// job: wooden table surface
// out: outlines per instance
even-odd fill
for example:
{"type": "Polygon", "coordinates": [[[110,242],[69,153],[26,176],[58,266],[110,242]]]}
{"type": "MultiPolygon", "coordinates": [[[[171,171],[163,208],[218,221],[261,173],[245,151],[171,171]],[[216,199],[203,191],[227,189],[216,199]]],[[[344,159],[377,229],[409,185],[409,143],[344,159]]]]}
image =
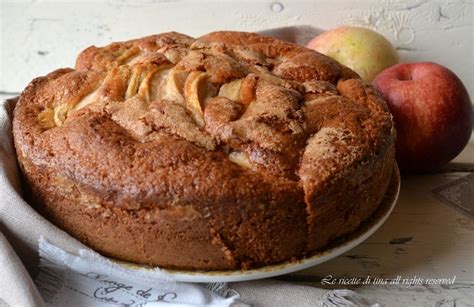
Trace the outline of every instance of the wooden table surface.
{"type": "MultiPolygon", "coordinates": [[[[310,1],[294,3],[287,1],[260,1],[255,3],[232,1],[204,5],[196,2],[173,1],[125,0],[118,1],[96,0],[92,10],[90,5],[79,1],[43,1],[25,0],[19,1],[1,0],[1,23],[0,100],[17,95],[32,78],[45,74],[55,68],[73,65],[75,56],[81,49],[92,44],[102,45],[115,40],[122,40],[165,31],[176,30],[192,35],[199,35],[210,31],[222,29],[253,31],[277,27],[296,25],[309,25],[319,28],[329,28],[342,24],[365,26],[379,31],[393,42],[400,54],[402,61],[434,61],[449,67],[459,75],[466,85],[470,94],[474,95],[474,38],[473,1],[414,0],[310,1]]],[[[403,176],[400,197],[394,210],[383,226],[370,238],[352,250],[328,262],[294,274],[281,277],[281,279],[321,286],[321,279],[329,275],[335,278],[367,277],[378,278],[455,278],[455,285],[413,286],[360,285],[356,286],[336,286],[340,288],[354,288],[390,306],[404,305],[430,305],[451,306],[474,302],[474,219],[433,197],[433,189],[474,172],[474,138],[469,144],[457,158],[437,173],[422,175],[403,176]]]]}

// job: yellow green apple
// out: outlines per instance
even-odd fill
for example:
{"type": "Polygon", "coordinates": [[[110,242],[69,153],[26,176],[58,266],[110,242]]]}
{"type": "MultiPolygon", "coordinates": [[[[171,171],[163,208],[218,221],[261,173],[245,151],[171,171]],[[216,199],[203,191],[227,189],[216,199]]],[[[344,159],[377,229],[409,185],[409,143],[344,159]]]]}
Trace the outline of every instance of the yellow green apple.
{"type": "Polygon", "coordinates": [[[382,35],[372,30],[360,27],[355,27],[343,26],[325,32],[311,40],[306,47],[315,50],[332,58],[355,71],[365,80],[371,82],[375,76],[386,68],[398,63],[399,59],[397,52],[390,42],[382,35]]]}

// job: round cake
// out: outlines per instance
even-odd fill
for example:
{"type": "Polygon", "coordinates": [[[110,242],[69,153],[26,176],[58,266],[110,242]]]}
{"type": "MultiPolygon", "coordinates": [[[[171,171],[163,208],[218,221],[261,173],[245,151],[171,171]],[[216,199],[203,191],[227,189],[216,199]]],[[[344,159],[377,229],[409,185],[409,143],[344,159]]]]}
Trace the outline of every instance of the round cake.
{"type": "Polygon", "coordinates": [[[112,44],[101,48],[89,47],[78,56],[75,69],[60,69],[32,81],[21,95],[15,109],[13,123],[14,141],[20,166],[25,177],[28,199],[37,210],[66,232],[104,255],[122,260],[166,268],[220,270],[253,268],[302,258],[322,249],[335,240],[352,232],[374,213],[386,191],[394,165],[394,146],[395,132],[391,115],[381,95],[348,68],[321,54],[300,46],[253,33],[235,32],[213,32],[197,39],[173,32],[112,44]]]}

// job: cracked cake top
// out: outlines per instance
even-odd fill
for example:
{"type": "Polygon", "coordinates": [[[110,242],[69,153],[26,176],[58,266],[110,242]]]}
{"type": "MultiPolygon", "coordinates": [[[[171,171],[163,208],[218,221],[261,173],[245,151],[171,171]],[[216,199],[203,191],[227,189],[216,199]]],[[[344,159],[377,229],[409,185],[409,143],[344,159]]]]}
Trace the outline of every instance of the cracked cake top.
{"type": "Polygon", "coordinates": [[[193,209],[185,214],[204,214],[207,205],[235,198],[242,202],[256,198],[301,199],[310,204],[319,189],[357,163],[361,163],[393,144],[394,132],[390,113],[379,94],[361,80],[354,72],[323,55],[303,47],[255,34],[238,32],[214,32],[197,39],[173,32],[123,42],[113,43],[103,48],[89,47],[78,56],[75,69],[61,69],[33,81],[22,95],[15,111],[14,130],[18,153],[38,166],[43,165],[57,171],[59,177],[75,181],[101,197],[89,202],[129,209],[148,207],[166,208],[179,205],[193,209]]]}

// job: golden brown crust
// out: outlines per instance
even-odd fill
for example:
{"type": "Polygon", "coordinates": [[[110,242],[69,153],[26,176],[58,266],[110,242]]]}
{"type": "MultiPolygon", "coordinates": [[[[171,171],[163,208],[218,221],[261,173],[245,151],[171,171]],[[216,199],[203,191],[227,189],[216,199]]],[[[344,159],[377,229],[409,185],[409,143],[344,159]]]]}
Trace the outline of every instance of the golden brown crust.
{"type": "Polygon", "coordinates": [[[105,254],[130,261],[177,268],[224,269],[255,267],[303,256],[352,231],[374,211],[386,190],[394,161],[394,129],[390,114],[382,98],[349,69],[318,53],[299,46],[252,33],[232,32],[215,32],[195,40],[187,36],[172,32],[110,45],[102,48],[90,47],[79,55],[75,69],[62,69],[32,81],[22,94],[15,110],[13,132],[19,161],[39,208],[58,225],[85,243],[105,254]]]}

